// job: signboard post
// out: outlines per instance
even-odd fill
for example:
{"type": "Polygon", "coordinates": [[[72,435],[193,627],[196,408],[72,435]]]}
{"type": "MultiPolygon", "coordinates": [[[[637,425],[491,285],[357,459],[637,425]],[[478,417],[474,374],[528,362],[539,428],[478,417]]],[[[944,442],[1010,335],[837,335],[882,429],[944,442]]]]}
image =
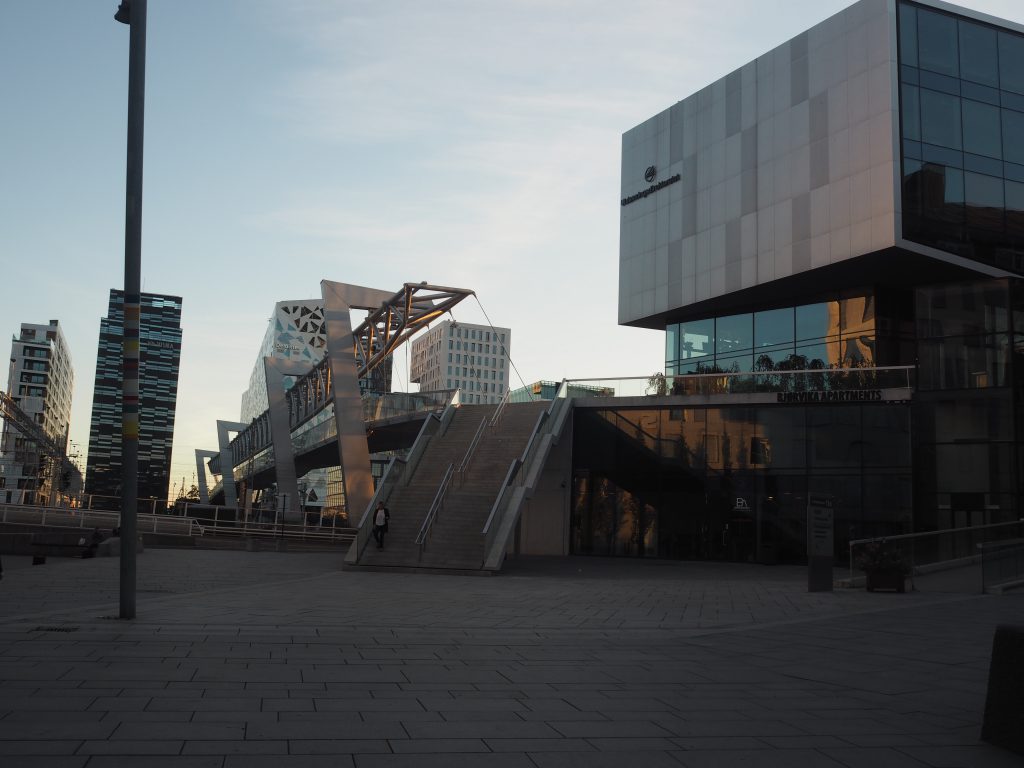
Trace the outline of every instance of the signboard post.
{"type": "Polygon", "coordinates": [[[808,592],[833,591],[834,525],[833,500],[831,496],[816,494],[809,494],[808,501],[807,529],[808,533],[808,592]]]}

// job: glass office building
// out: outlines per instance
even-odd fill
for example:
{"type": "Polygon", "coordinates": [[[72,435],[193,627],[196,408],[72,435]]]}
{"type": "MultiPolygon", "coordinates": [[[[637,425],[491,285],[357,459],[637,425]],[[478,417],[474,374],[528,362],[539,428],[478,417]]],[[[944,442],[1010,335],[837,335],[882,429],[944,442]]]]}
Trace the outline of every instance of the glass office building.
{"type": "Polygon", "coordinates": [[[741,396],[574,408],[573,483],[569,552],[800,563],[806,556],[806,513],[809,494],[827,495],[835,502],[837,554],[848,539],[1015,520],[1024,513],[1024,463],[1019,446],[1024,430],[1024,127],[1024,26],[943,3],[862,0],[625,133],[623,137],[619,293],[619,323],[666,330],[665,378],[755,373],[909,370],[909,391],[851,402],[827,398],[753,403],[741,396]]]}
{"type": "MultiPolygon", "coordinates": [[[[168,499],[182,332],[180,325],[182,298],[142,292],[140,322],[138,480],[138,499],[168,499]]],[[[85,488],[86,493],[113,500],[120,498],[122,468],[121,457],[122,411],[121,371],[123,354],[124,291],[111,289],[107,317],[101,319],[92,410],[85,488]]]]}

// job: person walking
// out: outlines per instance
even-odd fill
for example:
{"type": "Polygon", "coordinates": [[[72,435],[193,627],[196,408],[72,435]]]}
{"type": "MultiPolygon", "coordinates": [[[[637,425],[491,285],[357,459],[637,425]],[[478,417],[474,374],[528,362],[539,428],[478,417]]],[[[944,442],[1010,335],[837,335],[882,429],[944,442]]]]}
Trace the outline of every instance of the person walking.
{"type": "Polygon", "coordinates": [[[384,537],[388,530],[389,511],[382,501],[379,501],[374,512],[372,534],[378,546],[378,549],[382,549],[384,545],[384,537]]]}

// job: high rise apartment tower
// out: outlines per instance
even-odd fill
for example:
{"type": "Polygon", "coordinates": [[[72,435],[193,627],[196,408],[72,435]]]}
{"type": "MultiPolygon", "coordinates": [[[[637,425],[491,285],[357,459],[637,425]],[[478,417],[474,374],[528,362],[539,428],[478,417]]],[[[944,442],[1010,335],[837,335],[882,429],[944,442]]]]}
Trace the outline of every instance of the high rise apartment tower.
{"type": "MultiPolygon", "coordinates": [[[[70,421],[73,385],[73,367],[65,338],[57,320],[51,320],[48,325],[22,324],[19,335],[12,339],[7,393],[21,410],[34,421],[50,439],[66,448],[70,421]]],[[[5,422],[0,440],[0,500],[12,503],[32,503],[36,493],[44,493],[51,489],[54,479],[32,444],[11,424],[5,422]]]]}
{"type": "MultiPolygon", "coordinates": [[[[140,400],[140,427],[138,457],[138,495],[140,499],[152,498],[167,499],[168,493],[182,332],[180,325],[182,299],[175,296],[141,293],[139,394],[140,400]]],[[[122,467],[121,460],[122,385],[121,378],[124,311],[124,292],[113,288],[110,293],[108,315],[101,320],[86,476],[86,493],[114,498],[120,495],[122,467]]]]}

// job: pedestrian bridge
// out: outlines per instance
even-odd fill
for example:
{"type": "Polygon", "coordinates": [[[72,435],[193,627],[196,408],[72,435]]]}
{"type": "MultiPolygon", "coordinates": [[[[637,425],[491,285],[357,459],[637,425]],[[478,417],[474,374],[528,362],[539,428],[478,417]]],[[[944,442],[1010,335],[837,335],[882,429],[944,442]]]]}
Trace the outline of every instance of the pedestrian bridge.
{"type": "Polygon", "coordinates": [[[360,385],[375,368],[386,361],[400,345],[474,292],[470,290],[407,282],[397,293],[324,280],[321,284],[325,354],[311,369],[308,361],[267,356],[263,358],[268,409],[249,423],[217,421],[218,451],[196,451],[200,499],[209,504],[204,459],[208,459],[211,471],[222,478],[218,492],[226,506],[239,507],[236,484],[245,479],[247,491],[276,485],[278,502],[286,519],[301,516],[298,479],[312,468],[340,466],[347,507],[362,510],[374,493],[370,453],[409,446],[423,417],[448,405],[453,396],[450,392],[366,395],[360,385]],[[367,310],[366,320],[353,330],[351,310],[367,310]],[[300,377],[286,390],[286,377],[300,377]]]}
{"type": "MultiPolygon", "coordinates": [[[[339,465],[337,438],[338,434],[333,402],[314,402],[324,396],[325,389],[310,386],[308,379],[325,375],[321,365],[289,390],[289,439],[295,474],[300,477],[312,470],[339,465]]],[[[454,389],[421,393],[392,393],[385,395],[366,394],[361,398],[368,451],[372,454],[408,448],[412,445],[424,421],[430,414],[442,411],[455,397],[454,389]]],[[[224,477],[223,456],[230,457],[234,486],[244,481],[249,488],[256,490],[269,488],[277,482],[278,459],[288,461],[289,450],[275,452],[270,425],[269,409],[241,431],[230,443],[227,451],[209,455],[210,470],[224,477]]],[[[223,479],[208,491],[203,503],[219,503],[232,507],[237,505],[225,499],[223,479]]]]}

